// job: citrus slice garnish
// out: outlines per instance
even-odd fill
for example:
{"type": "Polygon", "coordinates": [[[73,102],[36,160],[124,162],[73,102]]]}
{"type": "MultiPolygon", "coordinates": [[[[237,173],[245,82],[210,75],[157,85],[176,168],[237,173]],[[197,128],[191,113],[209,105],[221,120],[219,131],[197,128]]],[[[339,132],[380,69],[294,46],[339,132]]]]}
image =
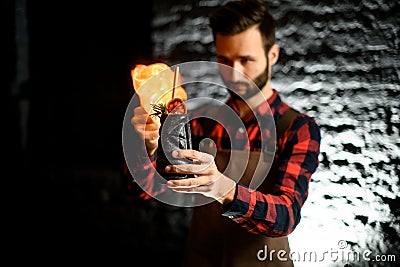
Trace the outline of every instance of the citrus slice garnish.
{"type": "Polygon", "coordinates": [[[177,97],[173,99],[169,100],[166,106],[169,114],[186,114],[187,112],[186,105],[182,99],[177,97]]]}

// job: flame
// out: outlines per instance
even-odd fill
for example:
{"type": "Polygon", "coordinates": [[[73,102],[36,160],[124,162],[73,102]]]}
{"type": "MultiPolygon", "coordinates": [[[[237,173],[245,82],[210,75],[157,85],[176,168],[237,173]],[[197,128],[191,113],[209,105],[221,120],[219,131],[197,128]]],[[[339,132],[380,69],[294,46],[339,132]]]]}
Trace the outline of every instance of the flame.
{"type": "MultiPolygon", "coordinates": [[[[168,65],[164,63],[155,63],[150,65],[138,64],[133,68],[131,70],[131,75],[135,92],[139,95],[142,105],[148,113],[152,112],[151,104],[167,104],[171,100],[172,96],[174,73],[168,65]]],[[[175,88],[175,98],[179,98],[183,100],[187,100],[187,95],[185,89],[180,85],[175,88]]],[[[181,84],[181,74],[178,77],[178,84],[181,84]]]]}

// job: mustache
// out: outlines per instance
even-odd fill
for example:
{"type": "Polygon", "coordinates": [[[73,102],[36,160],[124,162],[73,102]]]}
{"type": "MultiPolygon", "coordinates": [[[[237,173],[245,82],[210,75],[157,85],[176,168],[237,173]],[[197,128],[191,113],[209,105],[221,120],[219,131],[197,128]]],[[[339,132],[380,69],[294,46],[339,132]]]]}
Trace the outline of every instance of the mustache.
{"type": "Polygon", "coordinates": [[[240,82],[242,81],[236,82],[227,81],[225,82],[227,86],[227,87],[231,88],[232,87],[240,86],[244,86],[248,88],[250,87],[250,84],[246,82],[240,82]]]}

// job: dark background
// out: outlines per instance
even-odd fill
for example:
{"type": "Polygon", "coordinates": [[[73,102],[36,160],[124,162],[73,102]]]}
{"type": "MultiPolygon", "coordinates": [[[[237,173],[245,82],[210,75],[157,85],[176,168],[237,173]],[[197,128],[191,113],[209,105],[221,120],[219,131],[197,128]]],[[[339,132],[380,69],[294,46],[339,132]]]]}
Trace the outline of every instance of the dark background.
{"type": "MultiPolygon", "coordinates": [[[[4,69],[1,81],[2,101],[6,108],[3,112],[5,136],[3,140],[6,150],[3,155],[6,159],[2,188],[6,212],[4,218],[7,253],[15,262],[51,264],[70,262],[101,262],[109,258],[116,262],[129,260],[134,267],[144,257],[154,257],[154,248],[160,247],[159,257],[154,258],[155,266],[169,253],[167,236],[162,226],[166,215],[150,208],[161,204],[154,201],[141,202],[133,200],[126,195],[120,177],[123,159],[121,138],[123,117],[132,92],[130,69],[138,62],[146,64],[152,53],[150,22],[152,17],[152,1],[141,1],[26,1],[29,48],[28,55],[29,79],[15,88],[17,58],[16,33],[16,1],[2,1],[1,16],[3,24],[1,61],[4,69]],[[159,221],[161,226],[149,225],[152,220],[159,221]]],[[[174,250],[180,243],[169,244],[174,250]]],[[[169,255],[171,261],[181,256],[169,255]]]]}

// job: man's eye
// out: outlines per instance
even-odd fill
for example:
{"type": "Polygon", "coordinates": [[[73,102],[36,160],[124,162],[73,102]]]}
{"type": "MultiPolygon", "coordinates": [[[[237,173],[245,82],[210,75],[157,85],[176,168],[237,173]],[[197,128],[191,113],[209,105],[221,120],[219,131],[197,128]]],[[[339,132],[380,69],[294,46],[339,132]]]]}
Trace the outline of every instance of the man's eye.
{"type": "Polygon", "coordinates": [[[227,64],[228,62],[228,60],[223,58],[219,58],[218,61],[219,63],[223,64],[227,64]]]}

